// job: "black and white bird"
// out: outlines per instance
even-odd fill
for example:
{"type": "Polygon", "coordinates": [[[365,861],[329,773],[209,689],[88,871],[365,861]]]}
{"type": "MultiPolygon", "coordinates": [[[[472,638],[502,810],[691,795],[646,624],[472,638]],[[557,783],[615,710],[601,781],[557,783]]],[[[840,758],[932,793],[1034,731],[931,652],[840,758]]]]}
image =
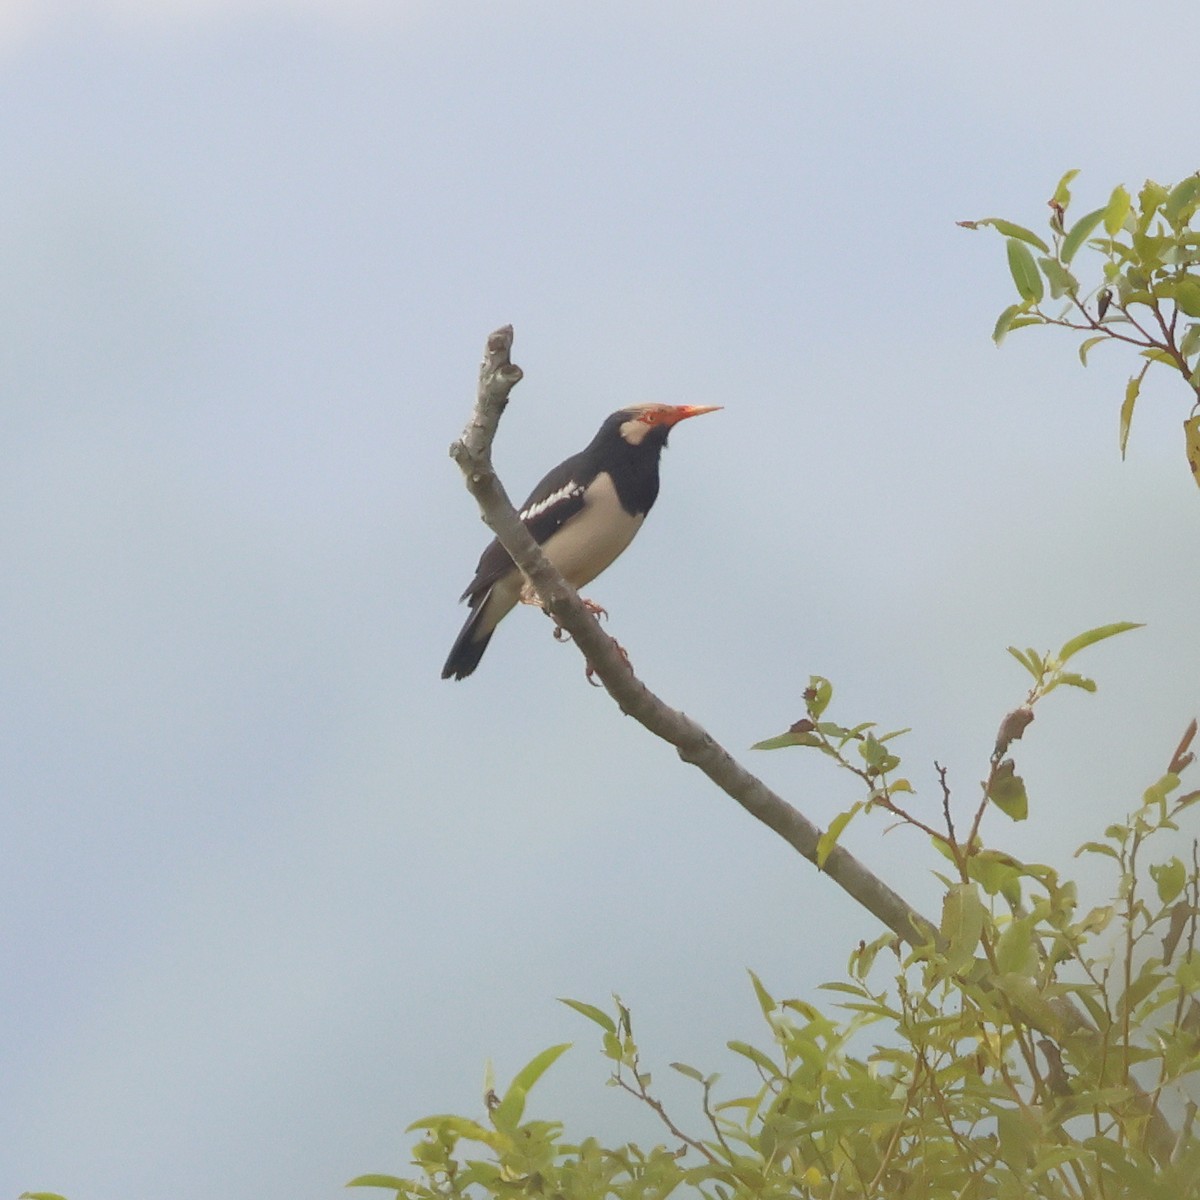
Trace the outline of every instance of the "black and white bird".
{"type": "MultiPolygon", "coordinates": [[[[659,460],[671,429],[682,420],[717,410],[720,406],[667,405],[648,403],[629,406],[609,415],[586,449],[570,457],[544,476],[521,507],[519,517],[567,582],[577,589],[591,582],[628,547],[655,502],[659,489],[659,460]]],[[[526,580],[501,544],[494,539],[480,557],[475,577],[460,598],[469,602],[471,612],[456,640],[442,669],[442,678],[464,679],[475,670],[497,625],[520,601],[526,580]]]]}

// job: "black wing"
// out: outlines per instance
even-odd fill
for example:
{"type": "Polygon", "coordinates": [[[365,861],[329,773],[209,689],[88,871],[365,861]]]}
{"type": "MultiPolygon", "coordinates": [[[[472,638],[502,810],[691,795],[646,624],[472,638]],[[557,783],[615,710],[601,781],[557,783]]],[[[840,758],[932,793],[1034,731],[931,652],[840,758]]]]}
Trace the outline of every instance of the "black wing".
{"type": "MultiPolygon", "coordinates": [[[[519,509],[519,516],[537,543],[542,545],[567,521],[581,511],[584,503],[584,493],[587,481],[581,478],[579,470],[583,456],[579,454],[567,459],[545,476],[532,491],[519,509]]],[[[512,558],[495,538],[485,549],[479,561],[475,577],[460,599],[482,595],[513,567],[512,558]]]]}

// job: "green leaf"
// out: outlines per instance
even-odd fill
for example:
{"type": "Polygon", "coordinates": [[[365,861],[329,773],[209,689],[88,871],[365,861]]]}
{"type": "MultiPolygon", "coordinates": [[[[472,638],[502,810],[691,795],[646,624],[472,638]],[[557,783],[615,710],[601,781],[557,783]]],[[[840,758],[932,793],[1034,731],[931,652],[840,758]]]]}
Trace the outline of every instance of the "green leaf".
{"type": "Polygon", "coordinates": [[[776,1078],[780,1077],[783,1073],[778,1066],[767,1055],[750,1044],[740,1041],[731,1041],[726,1044],[730,1050],[748,1059],[771,1077],[776,1078]]]}
{"type": "Polygon", "coordinates": [[[1144,289],[1149,286],[1151,275],[1165,267],[1167,255],[1175,249],[1173,241],[1165,235],[1134,233],[1133,238],[1133,249],[1138,259],[1138,267],[1129,269],[1129,279],[1135,289],[1144,289]]]}
{"type": "Polygon", "coordinates": [[[1064,174],[1056,186],[1052,199],[1052,203],[1065,208],[1070,204],[1071,194],[1069,190],[1069,184],[1080,174],[1079,169],[1071,169],[1064,174]]]}
{"type": "Polygon", "coordinates": [[[1140,391],[1141,384],[1149,365],[1148,362],[1137,375],[1130,378],[1127,384],[1119,418],[1119,447],[1121,456],[1124,461],[1133,413],[1140,391]]]}
{"type": "Polygon", "coordinates": [[[1187,177],[1173,187],[1163,202],[1162,209],[1164,215],[1174,228],[1179,229],[1186,225],[1194,214],[1197,203],[1200,198],[1200,175],[1193,174],[1187,177]]]}
{"type": "Polygon", "coordinates": [[[766,990],[756,973],[752,971],[748,971],[762,1012],[765,1017],[769,1017],[779,1007],[774,999],[766,990]]]}
{"type": "Polygon", "coordinates": [[[982,934],[986,911],[973,884],[957,884],[948,889],[943,904],[940,932],[947,944],[946,957],[946,969],[953,974],[960,971],[972,961],[982,934]]]}
{"type": "Polygon", "coordinates": [[[817,848],[817,867],[822,870],[829,855],[837,844],[839,837],[850,821],[863,806],[862,802],[855,802],[849,809],[837,814],[831,822],[829,827],[819,838],[817,848]]]}
{"type": "Polygon", "coordinates": [[[1184,864],[1179,858],[1174,857],[1165,864],[1149,866],[1150,875],[1155,882],[1160,900],[1165,904],[1172,903],[1183,889],[1187,881],[1187,872],[1184,864]]]}
{"type": "MultiPolygon", "coordinates": [[[[1079,923],[1079,928],[1083,931],[1091,933],[1103,932],[1117,915],[1114,905],[1094,906],[1079,923]]],[[[1119,860],[1119,856],[1110,848],[1111,857],[1119,860]]]]}
{"type": "Polygon", "coordinates": [[[703,1083],[705,1078],[703,1074],[697,1069],[687,1064],[680,1062],[672,1062],[668,1065],[679,1073],[698,1082],[703,1083]]]}
{"type": "Polygon", "coordinates": [[[992,980],[997,989],[1007,997],[1017,1010],[1020,1017],[1034,1028],[1056,1037],[1060,1035],[1062,1022],[1052,1006],[1043,995],[1033,980],[1024,975],[1008,975],[997,973],[992,980]]]}
{"type": "Polygon", "coordinates": [[[847,729],[833,722],[823,721],[816,726],[816,731],[823,736],[830,739],[838,739],[843,747],[849,741],[854,739],[856,735],[855,731],[847,729]]]}
{"type": "Polygon", "coordinates": [[[1176,773],[1168,772],[1146,790],[1143,795],[1143,804],[1165,806],[1167,797],[1180,786],[1181,779],[1176,773]]]}
{"type": "Polygon", "coordinates": [[[1019,240],[1037,248],[1046,254],[1050,253],[1049,246],[1039,235],[1024,227],[1009,221],[998,218],[987,218],[970,223],[974,226],[991,226],[1006,237],[1019,240]]]}
{"type": "Polygon", "coordinates": [[[1118,1014],[1129,1012],[1154,991],[1167,977],[1163,972],[1154,969],[1150,964],[1151,960],[1142,966],[1138,976],[1120,998],[1118,1005],[1118,1014]]]}
{"type": "Polygon", "coordinates": [[[1058,672],[1054,677],[1051,686],[1046,689],[1047,693],[1056,686],[1072,686],[1094,694],[1097,690],[1097,685],[1094,680],[1072,672],[1058,672]]]}
{"type": "Polygon", "coordinates": [[[1189,418],[1184,421],[1186,455],[1189,467],[1197,484],[1200,485],[1200,414],[1189,418]]]}
{"type": "Polygon", "coordinates": [[[1090,841],[1082,844],[1075,852],[1075,858],[1084,853],[1092,853],[1104,855],[1119,861],[1120,857],[1117,851],[1112,847],[1105,843],[1090,841]]]}
{"type": "Polygon", "coordinates": [[[756,750],[770,750],[798,746],[815,746],[821,743],[810,731],[802,732],[794,732],[790,730],[784,733],[753,744],[749,749],[756,750]]]}
{"type": "Polygon", "coordinates": [[[1180,962],[1176,973],[1180,984],[1186,991],[1195,992],[1200,988],[1200,955],[1191,952],[1180,962]]]}
{"type": "Polygon", "coordinates": [[[516,1133],[517,1126],[520,1126],[526,1102],[526,1093],[522,1087],[511,1087],[504,1094],[504,1099],[491,1111],[492,1123],[503,1134],[516,1133]]]}
{"type": "Polygon", "coordinates": [[[1035,1161],[1035,1153],[1033,1147],[1041,1145],[1043,1140],[1038,1123],[1034,1117],[1027,1112],[1012,1108],[1000,1108],[996,1115],[997,1144],[1000,1157],[1009,1169],[1019,1176],[1025,1176],[1035,1161]]]}
{"type": "Polygon", "coordinates": [[[1064,664],[1082,649],[1127,631],[1143,627],[1143,623],[1125,622],[1117,622],[1089,630],[1069,640],[1060,650],[1057,657],[1060,664],[1064,664]]]}
{"type": "Polygon", "coordinates": [[[1189,952],[1177,966],[1176,974],[1180,984],[1187,992],[1195,992],[1200,989],[1200,955],[1189,952]]]}
{"type": "Polygon", "coordinates": [[[497,1148],[502,1144],[502,1139],[498,1134],[467,1118],[444,1114],[429,1117],[413,1122],[407,1127],[405,1132],[428,1130],[435,1133],[447,1132],[497,1148]]]}
{"type": "Polygon", "coordinates": [[[998,318],[994,327],[992,337],[994,343],[998,346],[1002,343],[1006,335],[1014,328],[1020,328],[1027,324],[1041,323],[1041,319],[1036,317],[1025,319],[1024,314],[1029,313],[1029,303],[1013,304],[1005,309],[998,318]]]}
{"type": "Polygon", "coordinates": [[[885,773],[899,765],[900,759],[889,751],[882,741],[872,733],[868,733],[858,744],[858,751],[868,769],[868,773],[872,776],[885,773]]]}
{"type": "Polygon", "coordinates": [[[1050,286],[1051,292],[1051,297],[1056,299],[1066,295],[1072,295],[1078,291],[1079,284],[1070,271],[1053,258],[1045,257],[1039,257],[1037,261],[1050,286]]]}
{"type": "Polygon", "coordinates": [[[813,721],[818,721],[830,703],[833,693],[832,683],[826,678],[818,675],[810,675],[809,686],[805,693],[806,708],[809,716],[813,721]]]}
{"type": "Polygon", "coordinates": [[[1007,974],[1033,976],[1039,967],[1039,958],[1033,936],[1033,918],[1014,919],[1000,937],[996,945],[996,965],[998,970],[1007,974]]]}
{"type": "Polygon", "coordinates": [[[616,1035],[616,1024],[608,1014],[594,1005],[568,998],[559,998],[559,1001],[595,1023],[608,1032],[616,1035]]]}
{"type": "Polygon", "coordinates": [[[1138,231],[1144,233],[1149,227],[1154,216],[1162,206],[1168,195],[1167,189],[1152,180],[1146,180],[1139,194],[1138,201],[1140,212],[1137,224],[1138,231]]]}
{"type": "Polygon", "coordinates": [[[1031,315],[1019,316],[1010,321],[1008,327],[1008,333],[1025,327],[1047,324],[1046,319],[1039,315],[1033,314],[1031,315]]]}
{"type": "Polygon", "coordinates": [[[1079,348],[1079,355],[1081,363],[1086,367],[1087,363],[1087,356],[1090,350],[1099,343],[1112,340],[1109,336],[1104,334],[1084,339],[1079,348]]]}
{"type": "Polygon", "coordinates": [[[1043,281],[1032,253],[1024,242],[1010,237],[1007,241],[1007,254],[1010,271],[1018,292],[1023,300],[1035,303],[1040,302],[1044,295],[1043,281]]]}
{"type": "Polygon", "coordinates": [[[1179,349],[1184,358],[1191,358],[1200,348],[1200,324],[1193,323],[1188,325],[1184,334],[1179,343],[1179,349]]]}
{"type": "Polygon", "coordinates": [[[1103,219],[1105,228],[1110,236],[1115,236],[1122,228],[1131,210],[1131,198],[1129,193],[1123,185],[1118,185],[1113,191],[1104,212],[1103,219]]]}
{"type": "Polygon", "coordinates": [[[893,949],[897,944],[897,938],[895,934],[889,931],[869,943],[860,943],[852,953],[850,961],[851,970],[856,978],[863,979],[869,974],[876,958],[880,951],[893,949]]]}
{"type": "Polygon", "coordinates": [[[1022,874],[1021,864],[1011,856],[999,851],[983,850],[967,859],[967,868],[969,876],[980,884],[988,895],[996,895],[1007,885],[1019,880],[1022,874]]]}
{"type": "Polygon", "coordinates": [[[851,996],[862,999],[872,999],[871,994],[860,985],[835,981],[829,981],[817,985],[819,990],[830,991],[851,996]]]}
{"type": "Polygon", "coordinates": [[[1184,314],[1190,317],[1200,317],[1200,277],[1189,274],[1181,278],[1176,285],[1174,299],[1177,306],[1184,314]]]}
{"type": "Polygon", "coordinates": [[[1036,680],[1040,680],[1044,673],[1044,665],[1039,655],[1031,649],[1024,651],[1010,645],[1007,650],[1036,680]]]}
{"type": "MultiPolygon", "coordinates": [[[[364,1174],[349,1181],[345,1187],[370,1187],[393,1190],[407,1194],[411,1182],[388,1174],[364,1174]]],[[[30,1197],[34,1200],[62,1200],[61,1197],[51,1198],[49,1193],[25,1193],[24,1196],[30,1197]]]]}
{"type": "Polygon", "coordinates": [[[531,1059],[514,1077],[509,1090],[518,1088],[527,1093],[551,1065],[564,1053],[571,1048],[572,1043],[563,1043],[548,1048],[531,1059]]]}
{"type": "Polygon", "coordinates": [[[1015,773],[1015,765],[1012,759],[1005,759],[994,769],[986,795],[997,807],[1014,821],[1025,820],[1028,814],[1028,801],[1023,779],[1015,773]]]}
{"type": "Polygon", "coordinates": [[[1098,209],[1080,218],[1067,233],[1059,250],[1059,259],[1065,265],[1070,263],[1079,249],[1104,217],[1105,209],[1098,209]]]}

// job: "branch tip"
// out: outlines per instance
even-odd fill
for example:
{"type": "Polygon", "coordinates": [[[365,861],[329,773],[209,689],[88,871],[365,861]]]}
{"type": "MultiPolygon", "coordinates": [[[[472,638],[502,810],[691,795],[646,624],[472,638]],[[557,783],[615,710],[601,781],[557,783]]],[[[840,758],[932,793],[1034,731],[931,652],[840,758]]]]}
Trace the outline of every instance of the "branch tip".
{"type": "Polygon", "coordinates": [[[487,350],[488,354],[506,353],[510,350],[514,339],[514,330],[512,325],[508,324],[499,328],[489,335],[487,342],[487,350]]]}

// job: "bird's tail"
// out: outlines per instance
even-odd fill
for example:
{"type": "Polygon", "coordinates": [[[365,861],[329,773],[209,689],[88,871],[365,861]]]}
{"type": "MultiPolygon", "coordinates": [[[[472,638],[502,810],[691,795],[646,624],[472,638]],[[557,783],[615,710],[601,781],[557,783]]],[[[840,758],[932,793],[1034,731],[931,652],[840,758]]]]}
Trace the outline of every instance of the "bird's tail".
{"type": "Polygon", "coordinates": [[[460,680],[470,675],[476,668],[481,659],[495,629],[495,621],[485,621],[484,616],[490,595],[489,591],[481,597],[464,624],[451,649],[441,673],[441,679],[455,678],[460,680]]]}

